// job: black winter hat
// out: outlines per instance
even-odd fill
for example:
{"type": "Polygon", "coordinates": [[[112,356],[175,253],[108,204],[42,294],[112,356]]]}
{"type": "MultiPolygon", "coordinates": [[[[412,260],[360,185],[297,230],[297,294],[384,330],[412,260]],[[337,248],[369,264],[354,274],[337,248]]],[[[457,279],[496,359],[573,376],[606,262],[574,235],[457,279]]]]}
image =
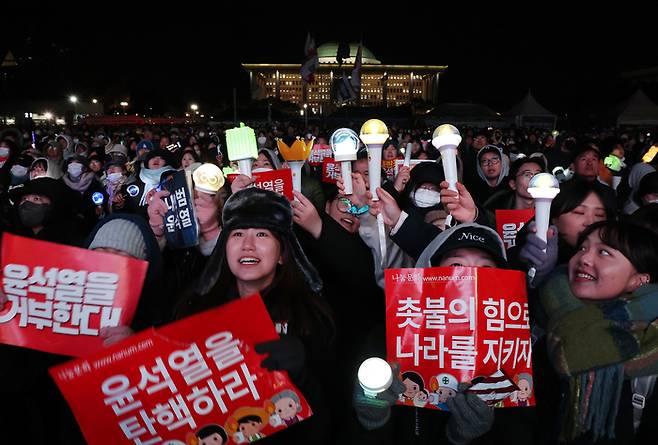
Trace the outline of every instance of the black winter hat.
{"type": "Polygon", "coordinates": [[[156,149],[148,152],[145,157],[144,164],[146,166],[148,166],[148,162],[155,157],[159,157],[163,159],[166,163],[166,165],[173,167],[175,162],[174,157],[170,151],[162,149],[156,149]]]}
{"type": "Polygon", "coordinates": [[[64,191],[62,188],[62,183],[54,178],[46,177],[40,177],[27,181],[22,187],[18,187],[11,190],[10,195],[12,200],[15,204],[19,204],[23,196],[31,194],[45,196],[51,199],[54,205],[62,204],[62,199],[64,196],[64,191]]]}
{"type": "Polygon", "coordinates": [[[292,248],[292,256],[303,275],[307,284],[313,292],[318,293],[322,288],[322,282],[318,272],[305,255],[293,231],[293,214],[291,206],[288,200],[280,194],[266,190],[251,187],[239,191],[232,195],[225,203],[222,216],[223,226],[215,248],[203,272],[196,291],[202,295],[207,294],[215,285],[219,279],[225,257],[226,243],[230,232],[237,229],[261,228],[270,230],[280,241],[287,240],[292,248]]]}

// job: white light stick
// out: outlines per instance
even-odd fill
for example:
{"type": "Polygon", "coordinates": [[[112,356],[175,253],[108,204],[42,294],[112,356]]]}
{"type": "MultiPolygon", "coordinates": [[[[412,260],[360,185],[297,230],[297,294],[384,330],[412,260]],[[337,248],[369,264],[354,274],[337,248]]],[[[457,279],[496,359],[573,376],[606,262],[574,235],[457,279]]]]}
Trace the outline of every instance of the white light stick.
{"type": "MultiPolygon", "coordinates": [[[[369,180],[369,186],[373,201],[378,201],[377,188],[381,186],[381,161],[383,145],[389,137],[388,129],[383,121],[376,119],[370,119],[363,124],[360,131],[360,138],[368,148],[369,162],[368,160],[369,180]]],[[[382,266],[386,264],[387,251],[385,229],[383,216],[380,212],[377,216],[379,240],[382,266]]]]}
{"type": "Polygon", "coordinates": [[[408,143],[405,150],[405,155],[404,162],[403,166],[408,167],[410,166],[410,162],[411,158],[413,144],[412,143],[408,143]]]}
{"type": "MultiPolygon", "coordinates": [[[[556,177],[549,173],[541,173],[533,176],[528,185],[528,193],[534,198],[535,214],[535,220],[537,231],[537,236],[546,243],[547,241],[547,233],[549,226],[551,204],[556,195],[560,192],[559,183],[556,177]]],[[[533,279],[536,272],[534,265],[528,272],[529,278],[533,279]]]]}
{"type": "MultiPolygon", "coordinates": [[[[458,178],[456,157],[457,159],[457,148],[462,140],[459,131],[455,126],[448,124],[442,124],[435,129],[432,136],[432,145],[440,151],[443,169],[445,178],[449,185],[449,190],[457,191],[456,185],[458,178]]],[[[452,215],[448,214],[445,222],[447,228],[452,224],[452,215]]]]}
{"type": "Polygon", "coordinates": [[[358,381],[363,390],[366,397],[375,398],[380,393],[388,389],[391,385],[393,381],[393,376],[391,367],[385,360],[375,357],[364,360],[358,370],[358,381]]]}
{"type": "Polygon", "coordinates": [[[310,154],[314,141],[314,137],[307,143],[298,136],[290,147],[280,139],[276,140],[279,151],[282,156],[287,162],[291,170],[293,182],[293,190],[301,193],[301,186],[302,168],[310,154]]]}
{"type": "Polygon", "coordinates": [[[359,144],[359,138],[355,131],[348,128],[338,128],[332,135],[329,142],[334,154],[334,159],[341,162],[341,174],[344,186],[344,195],[350,195],[353,193],[351,162],[357,159],[357,152],[359,144]]]}
{"type": "Polygon", "coordinates": [[[292,178],[293,182],[293,190],[301,193],[301,188],[302,168],[305,162],[306,161],[286,161],[291,169],[292,178]]]}
{"type": "Polygon", "coordinates": [[[456,184],[458,179],[457,170],[457,148],[462,139],[458,129],[452,125],[448,124],[444,124],[437,127],[434,131],[432,137],[432,145],[440,151],[445,178],[449,185],[449,190],[457,191],[456,184]]]}

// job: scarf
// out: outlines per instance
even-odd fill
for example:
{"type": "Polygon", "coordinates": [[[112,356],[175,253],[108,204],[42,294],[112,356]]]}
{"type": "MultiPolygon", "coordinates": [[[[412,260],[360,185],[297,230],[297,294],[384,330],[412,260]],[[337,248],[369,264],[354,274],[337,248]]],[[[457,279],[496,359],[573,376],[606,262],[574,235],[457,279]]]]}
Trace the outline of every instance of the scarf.
{"type": "Polygon", "coordinates": [[[622,295],[615,299],[591,303],[581,301],[571,293],[567,276],[563,267],[540,291],[541,304],[549,317],[547,340],[549,355],[555,369],[568,384],[567,404],[562,411],[563,415],[562,439],[571,440],[590,431],[595,441],[603,437],[614,439],[615,423],[624,380],[658,374],[658,284],[646,284],[629,294],[622,295]]]}
{"type": "Polygon", "coordinates": [[[78,180],[76,181],[70,178],[68,174],[63,176],[62,178],[66,185],[73,190],[83,194],[89,187],[96,175],[92,172],[87,172],[82,174],[78,180]]]}
{"type": "Polygon", "coordinates": [[[166,166],[158,169],[152,169],[144,168],[140,170],[139,176],[140,180],[144,183],[144,187],[143,192],[139,205],[142,206],[147,206],[147,196],[150,191],[154,189],[159,185],[162,173],[167,171],[174,170],[171,166],[166,166]]]}

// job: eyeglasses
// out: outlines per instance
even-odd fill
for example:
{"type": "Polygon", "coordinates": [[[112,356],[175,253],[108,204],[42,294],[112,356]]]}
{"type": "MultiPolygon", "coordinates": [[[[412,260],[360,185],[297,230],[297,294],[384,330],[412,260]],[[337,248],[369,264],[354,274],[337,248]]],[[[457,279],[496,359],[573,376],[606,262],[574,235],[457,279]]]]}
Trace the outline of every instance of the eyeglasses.
{"type": "Polygon", "coordinates": [[[536,175],[540,173],[541,172],[525,171],[516,175],[517,178],[522,177],[527,180],[533,179],[532,178],[536,175]]]}
{"type": "Polygon", "coordinates": [[[483,166],[498,165],[500,162],[500,158],[495,157],[495,158],[490,159],[486,160],[482,160],[480,161],[480,165],[483,166]]]}
{"type": "Polygon", "coordinates": [[[339,198],[337,203],[337,207],[340,212],[355,215],[357,216],[366,213],[369,209],[368,204],[363,207],[358,207],[352,203],[349,199],[345,198],[339,198]]]}

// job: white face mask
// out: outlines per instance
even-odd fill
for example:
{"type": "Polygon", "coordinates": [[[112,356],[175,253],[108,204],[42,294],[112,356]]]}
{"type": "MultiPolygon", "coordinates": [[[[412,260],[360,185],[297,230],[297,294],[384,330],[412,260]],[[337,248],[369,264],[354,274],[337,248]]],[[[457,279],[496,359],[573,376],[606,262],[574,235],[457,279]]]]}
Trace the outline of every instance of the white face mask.
{"type": "Polygon", "coordinates": [[[70,177],[75,178],[79,177],[82,173],[82,168],[83,168],[82,164],[76,163],[72,163],[68,166],[67,170],[70,177]]]}
{"type": "Polygon", "coordinates": [[[257,140],[259,145],[262,146],[265,144],[267,140],[266,137],[262,136],[260,138],[259,136],[257,140]]]}
{"type": "Polygon", "coordinates": [[[27,174],[28,170],[28,168],[18,164],[11,167],[11,174],[15,177],[19,177],[17,178],[23,177],[27,174]]]}
{"type": "Polygon", "coordinates": [[[6,158],[8,157],[10,153],[10,149],[7,147],[0,147],[0,158],[6,158]]]}
{"type": "Polygon", "coordinates": [[[119,172],[115,172],[107,175],[107,180],[111,183],[116,183],[122,178],[123,174],[119,172]]]}
{"type": "Polygon", "coordinates": [[[205,136],[205,132],[199,132],[199,138],[204,138],[205,136]]]}
{"type": "Polygon", "coordinates": [[[412,200],[415,206],[422,208],[426,208],[434,206],[440,203],[441,198],[439,191],[430,190],[423,188],[418,188],[414,193],[412,200]]]}

